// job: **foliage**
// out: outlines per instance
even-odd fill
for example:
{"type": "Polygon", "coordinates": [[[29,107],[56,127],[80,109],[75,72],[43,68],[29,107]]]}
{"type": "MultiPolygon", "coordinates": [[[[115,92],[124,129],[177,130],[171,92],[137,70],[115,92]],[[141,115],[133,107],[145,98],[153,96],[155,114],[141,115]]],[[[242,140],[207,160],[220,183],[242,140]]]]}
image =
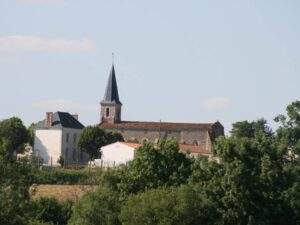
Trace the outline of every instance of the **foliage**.
{"type": "Polygon", "coordinates": [[[71,216],[72,206],[72,202],[68,201],[63,203],[59,203],[58,201],[52,198],[41,198],[32,202],[31,206],[32,208],[31,210],[32,216],[35,220],[36,221],[40,221],[46,223],[52,223],[56,225],[66,225],[71,216]]]}
{"type": "Polygon", "coordinates": [[[119,197],[117,193],[110,190],[106,188],[99,188],[96,192],[92,192],[84,195],[80,201],[76,203],[72,216],[69,222],[69,225],[116,225],[120,224],[118,217],[120,210],[120,206],[119,197]]]}
{"type": "Polygon", "coordinates": [[[264,119],[258,119],[260,120],[250,122],[246,121],[243,121],[237,122],[232,125],[232,129],[230,133],[231,133],[232,137],[241,138],[245,137],[250,138],[254,138],[256,134],[260,132],[265,134],[265,135],[270,137],[274,134],[273,133],[271,129],[267,124],[267,121],[264,119]]]}
{"type": "Polygon", "coordinates": [[[34,140],[35,134],[36,125],[37,124],[33,123],[28,127],[27,131],[28,129],[28,134],[29,138],[28,141],[31,146],[35,145],[34,144],[34,140]]]}
{"type": "Polygon", "coordinates": [[[182,186],[184,187],[167,189],[167,188],[150,190],[143,193],[131,196],[129,198],[122,208],[120,217],[123,225],[150,225],[154,224],[159,225],[192,225],[203,224],[208,225],[213,223],[217,213],[214,203],[200,192],[188,186],[182,186]]]}
{"type": "Polygon", "coordinates": [[[89,126],[89,127],[84,128],[84,129],[78,141],[77,145],[78,149],[85,152],[89,154],[91,160],[102,157],[101,156],[101,152],[100,151],[101,147],[111,143],[113,143],[117,141],[122,141],[124,140],[121,134],[120,134],[116,132],[107,132],[96,126],[96,127],[89,126]]]}
{"type": "Polygon", "coordinates": [[[98,170],[96,171],[82,170],[84,169],[79,170],[61,169],[51,169],[49,170],[43,170],[37,171],[34,175],[34,182],[37,184],[57,184],[59,185],[64,184],[68,185],[79,184],[87,184],[94,185],[98,184],[98,181],[102,175],[102,171],[98,170]]]}
{"type": "Polygon", "coordinates": [[[63,156],[61,154],[57,161],[57,163],[59,163],[61,167],[64,167],[65,165],[65,160],[63,156]]]}
{"type": "Polygon", "coordinates": [[[290,209],[280,197],[280,194],[287,186],[285,174],[281,163],[284,156],[272,143],[271,140],[264,135],[260,135],[253,139],[243,138],[220,138],[216,145],[216,151],[222,162],[224,174],[219,181],[214,180],[218,185],[217,192],[221,192],[220,199],[220,210],[223,216],[222,220],[224,224],[283,224],[291,218],[292,211],[290,209]]]}
{"type": "Polygon", "coordinates": [[[174,140],[164,140],[156,147],[152,144],[147,142],[137,150],[134,160],[120,170],[119,171],[120,183],[118,186],[119,190],[125,195],[131,193],[135,193],[149,189],[164,186],[177,186],[186,182],[191,172],[191,160],[182,153],[179,152],[179,144],[174,140]]]}
{"type": "Polygon", "coordinates": [[[0,122],[0,139],[1,151],[0,153],[2,154],[6,157],[10,158],[12,157],[14,153],[17,153],[23,150],[24,150],[24,145],[28,142],[29,138],[29,135],[27,130],[23,123],[19,118],[13,117],[14,118],[7,119],[0,122]]]}
{"type": "Polygon", "coordinates": [[[14,160],[12,159],[8,160],[0,156],[0,224],[7,225],[20,225],[25,224],[26,212],[27,206],[29,202],[29,188],[32,183],[32,175],[33,171],[29,163],[25,160],[14,160]]]}
{"type": "Polygon", "coordinates": [[[114,131],[108,132],[110,131],[106,132],[105,137],[106,135],[106,144],[109,144],[114,143],[119,141],[122,142],[124,141],[124,139],[121,133],[114,131]]]}

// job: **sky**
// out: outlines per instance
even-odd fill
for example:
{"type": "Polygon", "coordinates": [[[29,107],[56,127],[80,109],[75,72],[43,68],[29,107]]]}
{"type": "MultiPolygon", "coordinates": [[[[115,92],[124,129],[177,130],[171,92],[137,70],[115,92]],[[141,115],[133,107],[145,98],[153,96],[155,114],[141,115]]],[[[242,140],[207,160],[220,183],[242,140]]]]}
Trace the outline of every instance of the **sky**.
{"type": "Polygon", "coordinates": [[[300,1],[294,0],[225,0],[153,0],[149,1],[137,0],[0,0],[0,88],[0,120],[14,116],[20,117],[26,125],[43,119],[48,111],[66,111],[79,114],[80,121],[85,125],[93,125],[99,123],[99,103],[103,97],[112,61],[113,53],[120,98],[123,104],[122,119],[127,120],[150,121],[191,122],[200,123],[220,121],[228,132],[233,122],[244,120],[254,120],[264,117],[274,127],[273,118],[278,114],[284,112],[287,105],[293,101],[300,100],[300,1]]]}

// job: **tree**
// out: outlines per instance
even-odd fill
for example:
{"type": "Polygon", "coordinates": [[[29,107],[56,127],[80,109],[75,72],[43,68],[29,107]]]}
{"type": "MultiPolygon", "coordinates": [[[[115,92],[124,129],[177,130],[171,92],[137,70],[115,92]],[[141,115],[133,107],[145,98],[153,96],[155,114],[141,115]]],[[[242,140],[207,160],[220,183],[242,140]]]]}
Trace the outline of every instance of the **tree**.
{"type": "Polygon", "coordinates": [[[164,188],[149,190],[143,193],[130,196],[123,206],[120,217],[123,225],[150,225],[154,224],[161,225],[194,225],[203,224],[207,225],[214,224],[217,212],[214,203],[190,186],[183,186],[179,188],[164,188]]]}
{"type": "Polygon", "coordinates": [[[274,139],[269,137],[262,133],[256,134],[254,138],[238,138],[234,137],[228,138],[224,137],[217,140],[215,147],[216,154],[220,157],[223,174],[219,179],[214,179],[211,181],[213,185],[208,186],[213,189],[206,192],[212,192],[212,196],[219,196],[214,200],[219,202],[219,210],[222,214],[222,224],[233,224],[237,225],[241,224],[294,224],[296,215],[293,210],[282,197],[282,193],[289,187],[288,177],[284,170],[283,163],[285,155],[278,148],[274,143],[274,139]]]}
{"type": "Polygon", "coordinates": [[[7,119],[0,122],[0,143],[2,147],[2,152],[5,156],[6,157],[10,158],[14,155],[13,154],[21,151],[24,150],[24,144],[26,144],[27,143],[29,139],[29,135],[27,130],[23,123],[19,118],[13,117],[14,118],[7,119]]]}
{"type": "Polygon", "coordinates": [[[163,140],[155,147],[152,143],[145,142],[143,146],[137,149],[135,157],[128,165],[127,167],[123,167],[120,171],[120,180],[119,188],[121,192],[125,194],[132,193],[136,193],[151,188],[155,188],[163,186],[169,187],[170,186],[178,186],[186,182],[191,172],[191,161],[185,154],[181,153],[177,141],[173,140],[163,140]]]}
{"type": "Polygon", "coordinates": [[[107,144],[115,143],[116,142],[120,142],[118,141],[123,142],[124,140],[124,139],[121,133],[114,131],[110,132],[112,131],[108,132],[106,132],[106,140],[107,144]]]}
{"type": "Polygon", "coordinates": [[[27,214],[28,210],[28,206],[30,201],[29,189],[32,184],[33,180],[33,171],[31,166],[26,159],[18,160],[8,159],[0,156],[0,225],[22,225],[26,223],[27,214]]]}
{"type": "Polygon", "coordinates": [[[29,139],[28,141],[31,146],[35,145],[34,144],[34,140],[35,134],[36,125],[37,124],[33,123],[28,127],[27,131],[28,130],[29,139]]]}
{"type": "Polygon", "coordinates": [[[295,216],[296,214],[296,219],[300,224],[300,160],[300,105],[300,101],[295,101],[288,105],[286,109],[287,112],[286,115],[281,114],[275,118],[275,121],[280,124],[279,128],[277,129],[276,136],[276,142],[279,149],[282,153],[286,155],[284,162],[284,170],[288,176],[288,180],[289,184],[287,189],[282,193],[282,197],[294,211],[295,216]]]}
{"type": "Polygon", "coordinates": [[[68,201],[63,203],[59,203],[56,199],[52,198],[45,198],[45,197],[36,200],[32,202],[31,208],[32,218],[36,221],[40,221],[46,223],[52,223],[56,225],[66,225],[71,216],[72,206],[72,202],[68,201]]]}
{"type": "Polygon", "coordinates": [[[101,154],[100,150],[102,146],[113,143],[117,141],[124,141],[123,137],[120,133],[114,132],[107,132],[98,127],[94,127],[90,126],[84,129],[78,141],[77,145],[78,149],[85,152],[89,154],[91,160],[102,157],[101,156],[101,154]]]}
{"type": "Polygon", "coordinates": [[[69,225],[100,225],[98,224],[105,225],[119,225],[120,223],[118,216],[120,212],[120,206],[119,197],[117,193],[110,190],[106,188],[100,187],[94,192],[88,193],[81,198],[75,205],[72,216],[70,220],[69,225]]]}
{"type": "Polygon", "coordinates": [[[237,122],[232,125],[232,129],[230,132],[233,137],[241,138],[244,137],[250,138],[254,138],[257,133],[261,132],[267,135],[268,136],[272,136],[273,133],[271,129],[267,124],[267,121],[264,119],[258,119],[260,120],[250,122],[246,121],[243,121],[237,122]]]}
{"type": "Polygon", "coordinates": [[[84,128],[84,129],[78,141],[77,146],[79,150],[86,152],[90,156],[90,160],[101,157],[100,148],[106,144],[106,140],[105,131],[98,127],[90,127],[92,126],[84,128]]]}

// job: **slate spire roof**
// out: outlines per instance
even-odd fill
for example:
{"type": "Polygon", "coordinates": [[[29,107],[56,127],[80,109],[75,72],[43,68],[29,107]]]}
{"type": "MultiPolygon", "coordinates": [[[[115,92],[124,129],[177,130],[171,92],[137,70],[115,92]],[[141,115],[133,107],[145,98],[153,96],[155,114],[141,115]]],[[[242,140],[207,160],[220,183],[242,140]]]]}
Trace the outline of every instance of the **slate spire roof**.
{"type": "Polygon", "coordinates": [[[112,65],[112,66],[109,77],[108,82],[106,88],[105,95],[103,100],[102,103],[109,103],[122,104],[119,99],[118,89],[115,72],[114,65],[112,65]]]}

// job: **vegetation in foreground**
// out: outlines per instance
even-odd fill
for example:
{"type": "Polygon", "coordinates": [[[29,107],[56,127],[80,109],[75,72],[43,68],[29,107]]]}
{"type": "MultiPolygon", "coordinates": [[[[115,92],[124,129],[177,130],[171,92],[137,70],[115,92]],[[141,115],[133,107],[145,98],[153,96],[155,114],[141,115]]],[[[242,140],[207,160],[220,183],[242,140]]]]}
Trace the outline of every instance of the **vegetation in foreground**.
{"type": "Polygon", "coordinates": [[[214,147],[215,153],[220,158],[220,163],[209,161],[205,158],[201,157],[194,159],[180,153],[178,144],[173,140],[163,140],[157,146],[147,142],[137,151],[136,158],[127,165],[105,171],[92,171],[93,176],[89,170],[70,171],[66,170],[56,171],[40,171],[30,159],[15,159],[13,152],[22,150],[25,143],[29,140],[30,136],[20,120],[16,118],[0,121],[0,225],[57,225],[97,225],[146,225],[150,224],[169,225],[252,225],[295,225],[300,224],[300,167],[298,158],[300,147],[300,101],[296,101],[287,107],[287,115],[276,116],[275,121],[279,123],[279,127],[276,131],[272,131],[264,119],[252,122],[244,121],[235,123],[229,137],[222,137],[217,140],[214,147]],[[89,192],[75,202],[60,202],[50,198],[30,199],[29,188],[37,181],[41,183],[59,183],[81,184],[86,183],[99,185],[97,190],[89,192]]]}

